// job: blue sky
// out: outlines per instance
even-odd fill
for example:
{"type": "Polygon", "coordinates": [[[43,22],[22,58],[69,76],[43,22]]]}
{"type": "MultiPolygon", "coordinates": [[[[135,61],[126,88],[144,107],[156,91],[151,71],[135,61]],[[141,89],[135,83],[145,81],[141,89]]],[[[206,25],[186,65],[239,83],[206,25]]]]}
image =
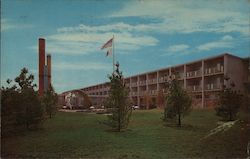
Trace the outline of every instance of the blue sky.
{"type": "Polygon", "coordinates": [[[37,83],[38,55],[38,38],[42,37],[46,39],[46,52],[52,54],[52,83],[58,93],[68,90],[79,88],[103,82],[108,81],[107,75],[112,72],[112,57],[105,57],[105,52],[99,48],[114,35],[115,39],[114,45],[116,58],[119,62],[124,75],[128,76],[199,59],[220,54],[227,52],[242,57],[246,57],[250,55],[250,33],[249,29],[250,18],[250,1],[246,0],[213,0],[209,1],[199,0],[135,0],[131,1],[113,0],[45,0],[41,1],[35,0],[2,0],[1,17],[1,84],[4,85],[7,78],[12,79],[18,75],[21,68],[26,67],[36,76],[35,82],[37,83]]]}

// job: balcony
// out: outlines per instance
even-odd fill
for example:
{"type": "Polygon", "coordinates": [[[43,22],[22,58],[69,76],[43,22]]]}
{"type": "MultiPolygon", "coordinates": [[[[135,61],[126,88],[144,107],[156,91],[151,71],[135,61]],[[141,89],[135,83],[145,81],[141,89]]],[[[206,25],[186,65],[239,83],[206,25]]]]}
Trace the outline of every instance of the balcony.
{"type": "Polygon", "coordinates": [[[202,71],[201,70],[198,70],[194,71],[190,71],[186,73],[186,77],[188,78],[192,78],[199,77],[202,75],[202,71]]]}
{"type": "Polygon", "coordinates": [[[137,96],[138,93],[136,92],[130,92],[130,96],[137,96]]]}
{"type": "Polygon", "coordinates": [[[182,80],[184,77],[184,73],[183,72],[179,72],[181,73],[173,74],[172,77],[173,79],[182,80]]]}
{"type": "Polygon", "coordinates": [[[158,81],[161,83],[166,82],[168,80],[168,76],[161,76],[163,77],[159,77],[158,81]]]}
{"type": "Polygon", "coordinates": [[[131,85],[133,87],[137,86],[138,84],[138,82],[132,82],[131,85]]]}
{"type": "Polygon", "coordinates": [[[222,73],[224,72],[224,67],[222,66],[218,67],[214,67],[206,68],[204,73],[206,74],[204,75],[209,75],[213,74],[222,73]]]}
{"type": "Polygon", "coordinates": [[[164,94],[168,92],[168,90],[164,88],[160,88],[159,92],[160,91],[162,91],[164,94]]]}
{"type": "Polygon", "coordinates": [[[205,90],[221,90],[222,88],[222,84],[218,84],[210,83],[209,84],[205,84],[205,90]]]}
{"type": "Polygon", "coordinates": [[[141,96],[145,95],[147,91],[140,91],[139,94],[141,96]]]}
{"type": "Polygon", "coordinates": [[[199,85],[190,85],[192,86],[187,86],[187,90],[193,92],[202,91],[202,87],[199,85]]]}
{"type": "Polygon", "coordinates": [[[148,81],[148,84],[155,84],[157,81],[157,79],[155,78],[151,79],[148,79],[147,83],[148,81]]]}
{"type": "Polygon", "coordinates": [[[151,95],[156,95],[157,94],[157,90],[150,90],[149,93],[151,95]]]}
{"type": "Polygon", "coordinates": [[[139,81],[139,85],[141,86],[142,85],[146,85],[146,81],[139,81]]]}

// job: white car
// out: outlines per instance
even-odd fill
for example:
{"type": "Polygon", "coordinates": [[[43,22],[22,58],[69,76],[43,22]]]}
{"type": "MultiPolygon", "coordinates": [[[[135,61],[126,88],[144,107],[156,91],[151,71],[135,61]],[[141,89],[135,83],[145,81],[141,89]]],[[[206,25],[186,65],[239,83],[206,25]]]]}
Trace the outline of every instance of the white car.
{"type": "Polygon", "coordinates": [[[65,105],[61,108],[66,109],[67,109],[67,105],[66,107],[65,105]]]}
{"type": "Polygon", "coordinates": [[[139,109],[139,106],[135,105],[134,106],[133,104],[132,109],[135,110],[139,109]]]}
{"type": "Polygon", "coordinates": [[[90,109],[95,109],[95,107],[94,106],[90,106],[90,109]]]}

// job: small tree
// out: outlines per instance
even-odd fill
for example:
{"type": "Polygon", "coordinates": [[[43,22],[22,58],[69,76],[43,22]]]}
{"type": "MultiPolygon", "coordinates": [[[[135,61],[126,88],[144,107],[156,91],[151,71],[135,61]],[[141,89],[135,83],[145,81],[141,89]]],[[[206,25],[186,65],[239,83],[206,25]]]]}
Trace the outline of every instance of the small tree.
{"type": "Polygon", "coordinates": [[[2,87],[1,92],[1,97],[2,95],[1,102],[2,106],[1,108],[2,112],[1,117],[2,115],[2,120],[3,128],[7,130],[6,133],[9,130],[17,132],[18,131],[25,127],[29,129],[32,124],[33,128],[34,126],[38,126],[43,120],[44,109],[41,105],[41,102],[37,92],[33,89],[36,87],[36,84],[33,84],[34,78],[33,74],[29,74],[27,69],[23,68],[19,76],[15,78],[15,82],[19,85],[17,86],[14,84],[11,86],[11,80],[7,80],[8,85],[10,85],[10,87],[5,87],[7,88],[2,87]]]}
{"type": "Polygon", "coordinates": [[[159,90],[157,96],[157,103],[158,107],[163,108],[165,104],[165,98],[163,90],[159,90]]]}
{"type": "Polygon", "coordinates": [[[243,108],[244,111],[247,112],[248,116],[248,120],[250,121],[250,75],[249,73],[249,78],[248,82],[247,82],[244,84],[245,88],[245,92],[243,96],[242,102],[243,108]]]}
{"type": "Polygon", "coordinates": [[[4,136],[10,133],[11,132],[15,132],[17,128],[17,109],[20,105],[20,92],[19,94],[16,90],[16,86],[15,85],[10,86],[12,82],[12,81],[8,79],[7,82],[7,83],[9,87],[2,87],[1,90],[1,134],[4,136]]]}
{"type": "Polygon", "coordinates": [[[164,111],[164,121],[167,121],[167,119],[178,119],[178,125],[181,126],[181,118],[188,114],[189,113],[191,109],[191,105],[192,101],[191,98],[185,90],[181,87],[176,79],[172,79],[174,80],[170,80],[167,85],[168,89],[168,94],[166,98],[166,105],[164,111]]]}
{"type": "Polygon", "coordinates": [[[227,120],[231,121],[235,119],[240,107],[241,103],[242,99],[241,101],[242,96],[236,91],[233,90],[234,86],[233,82],[232,84],[231,82],[230,87],[227,88],[224,84],[223,89],[223,91],[219,93],[219,96],[218,107],[215,108],[216,112],[216,116],[217,115],[221,117],[225,120],[227,120]]]}
{"type": "Polygon", "coordinates": [[[143,97],[143,104],[145,105],[146,109],[149,109],[152,104],[153,104],[152,99],[147,90],[143,97]]]}
{"type": "Polygon", "coordinates": [[[89,108],[90,108],[90,107],[92,104],[92,102],[90,98],[86,93],[83,97],[83,103],[84,107],[89,108]]]}
{"type": "Polygon", "coordinates": [[[56,93],[54,91],[53,87],[50,85],[48,89],[44,94],[43,99],[43,105],[45,108],[47,116],[48,114],[50,118],[56,114],[57,108],[58,97],[56,93]]]}
{"type": "Polygon", "coordinates": [[[128,87],[127,89],[124,83],[123,84],[123,79],[122,72],[119,71],[119,64],[116,64],[116,71],[111,75],[113,76],[109,76],[110,82],[110,89],[109,96],[106,102],[106,107],[110,109],[112,114],[113,115],[108,116],[109,124],[110,125],[115,129],[120,132],[120,131],[124,130],[128,127],[129,121],[132,111],[131,103],[130,102],[128,96],[129,92],[128,87]]]}
{"type": "Polygon", "coordinates": [[[33,84],[34,78],[34,76],[33,75],[28,73],[28,69],[24,68],[23,68],[19,76],[15,78],[15,82],[17,82],[19,86],[20,87],[16,90],[20,93],[21,96],[20,103],[22,106],[23,107],[19,107],[18,120],[20,123],[21,124],[25,124],[27,129],[31,128],[30,127],[30,125],[37,126],[43,121],[44,114],[44,110],[42,106],[41,101],[38,95],[38,92],[33,89],[36,87],[36,84],[33,84]]]}

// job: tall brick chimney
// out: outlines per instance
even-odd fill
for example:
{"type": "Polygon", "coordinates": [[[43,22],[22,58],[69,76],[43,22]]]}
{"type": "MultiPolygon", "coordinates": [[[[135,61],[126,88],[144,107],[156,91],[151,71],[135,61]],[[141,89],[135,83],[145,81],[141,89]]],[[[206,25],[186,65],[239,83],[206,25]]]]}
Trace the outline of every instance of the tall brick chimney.
{"type": "Polygon", "coordinates": [[[52,86],[51,85],[51,56],[49,53],[47,56],[47,63],[48,75],[47,73],[48,77],[48,87],[52,86]]]}
{"type": "Polygon", "coordinates": [[[44,92],[44,74],[45,58],[45,39],[41,38],[39,38],[39,95],[42,96],[44,92]]]}

